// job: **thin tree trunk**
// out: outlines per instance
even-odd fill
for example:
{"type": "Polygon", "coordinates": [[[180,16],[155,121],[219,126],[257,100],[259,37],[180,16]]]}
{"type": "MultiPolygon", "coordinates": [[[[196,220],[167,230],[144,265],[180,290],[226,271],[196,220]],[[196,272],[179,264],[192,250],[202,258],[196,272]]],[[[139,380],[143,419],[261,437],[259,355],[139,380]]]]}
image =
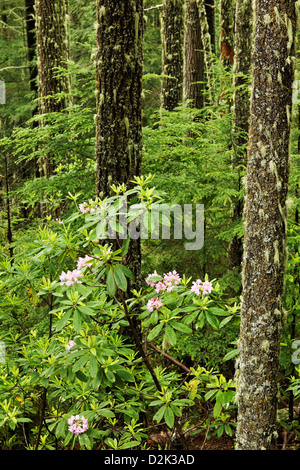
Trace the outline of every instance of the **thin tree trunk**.
{"type": "Polygon", "coordinates": [[[210,35],[211,41],[211,49],[213,54],[215,54],[215,44],[216,40],[215,29],[215,0],[205,0],[205,8],[208,26],[208,30],[210,35]]]}
{"type": "Polygon", "coordinates": [[[204,89],[204,59],[199,14],[196,0],[186,0],[186,23],[185,46],[185,78],[184,82],[185,86],[185,100],[191,100],[190,106],[199,109],[203,108],[204,104],[203,87],[204,89]]]}
{"type": "Polygon", "coordinates": [[[289,152],[292,106],[292,85],[294,77],[294,68],[293,63],[296,22],[295,0],[256,0],[255,6],[256,22],[254,45],[254,57],[247,173],[245,240],[243,266],[243,299],[241,309],[241,321],[239,345],[240,355],[237,376],[238,418],[236,444],[237,450],[251,450],[276,449],[276,423],[278,392],[278,375],[281,329],[282,325],[282,300],[286,255],[286,229],[287,221],[286,206],[289,172],[289,152]]]}
{"type": "Polygon", "coordinates": [[[211,37],[209,32],[209,28],[205,6],[204,0],[197,0],[198,11],[199,13],[200,24],[202,36],[202,41],[204,53],[204,59],[207,77],[207,84],[209,97],[207,103],[212,104],[214,92],[213,77],[213,61],[211,37]]]}
{"type": "Polygon", "coordinates": [[[183,101],[183,81],[184,59],[184,5],[183,0],[164,0],[161,19],[162,53],[162,71],[163,75],[162,84],[162,108],[171,111],[183,101]]]}
{"type": "MultiPolygon", "coordinates": [[[[242,179],[247,158],[247,151],[246,147],[248,140],[249,125],[250,105],[250,88],[247,84],[249,82],[252,66],[253,26],[253,11],[252,0],[237,0],[236,4],[235,23],[235,38],[233,78],[234,91],[233,98],[233,129],[232,133],[233,151],[232,163],[233,169],[237,174],[237,190],[240,192],[242,188],[242,179]]],[[[241,236],[235,235],[229,247],[229,269],[236,269],[241,270],[242,254],[243,249],[241,236]]],[[[233,203],[231,220],[233,224],[242,219],[244,201],[238,196],[233,203]]]]}
{"type": "Polygon", "coordinates": [[[235,7],[235,0],[221,0],[220,5],[220,18],[221,36],[220,40],[221,50],[221,60],[225,68],[229,67],[233,64],[234,50],[234,39],[235,7]]]}
{"type": "MultiPolygon", "coordinates": [[[[63,68],[67,71],[67,61],[69,56],[68,33],[67,4],[66,0],[35,0],[36,14],[37,48],[38,84],[39,106],[39,113],[42,117],[45,113],[60,112],[66,108],[68,101],[67,96],[69,92],[69,80],[67,74],[62,74],[57,68],[63,68]]],[[[43,174],[48,178],[52,175],[54,168],[54,164],[52,156],[48,155],[44,157],[43,168],[43,174]]]]}

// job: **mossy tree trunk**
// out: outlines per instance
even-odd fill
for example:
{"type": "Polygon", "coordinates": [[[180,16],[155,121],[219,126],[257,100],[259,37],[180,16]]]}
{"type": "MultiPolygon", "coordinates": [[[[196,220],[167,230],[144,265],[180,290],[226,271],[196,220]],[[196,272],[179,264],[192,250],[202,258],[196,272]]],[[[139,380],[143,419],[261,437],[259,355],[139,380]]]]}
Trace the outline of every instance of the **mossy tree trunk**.
{"type": "Polygon", "coordinates": [[[296,23],[295,0],[255,0],[255,20],[254,55],[247,172],[245,239],[243,263],[243,299],[241,307],[241,320],[239,346],[240,355],[237,374],[238,422],[237,428],[236,445],[237,450],[251,450],[276,449],[276,423],[278,392],[278,372],[282,318],[282,300],[286,255],[286,228],[287,220],[286,207],[289,173],[289,152],[292,106],[292,85],[294,77],[294,48],[296,23]]]}
{"type": "Polygon", "coordinates": [[[164,0],[161,17],[162,56],[162,71],[163,75],[162,84],[162,108],[171,111],[183,101],[183,85],[184,63],[184,4],[183,0],[164,0]]]}
{"type": "MultiPolygon", "coordinates": [[[[38,84],[39,112],[40,116],[49,113],[63,111],[67,105],[69,89],[69,80],[67,74],[63,74],[57,69],[65,69],[67,73],[67,61],[69,56],[67,4],[66,0],[35,0],[36,18],[37,48],[38,84]]],[[[46,155],[43,164],[43,174],[47,179],[53,174],[54,166],[52,155],[46,155]]]]}
{"type": "Polygon", "coordinates": [[[186,11],[185,22],[186,26],[185,43],[185,60],[184,95],[186,100],[191,100],[190,106],[199,109],[203,108],[204,102],[203,90],[204,86],[204,59],[199,14],[196,0],[186,0],[186,11]]]}
{"type": "Polygon", "coordinates": [[[214,91],[213,76],[213,55],[211,38],[210,34],[209,29],[208,19],[204,0],[197,0],[198,11],[199,15],[200,23],[202,38],[202,42],[204,54],[204,59],[206,75],[208,92],[208,104],[212,104],[213,100],[214,91]]]}
{"type": "MultiPolygon", "coordinates": [[[[253,26],[253,11],[252,0],[236,0],[235,27],[235,45],[234,50],[233,81],[234,88],[233,101],[233,130],[232,134],[233,150],[233,158],[232,156],[233,169],[236,173],[237,177],[237,184],[236,189],[240,193],[242,189],[242,179],[245,170],[247,157],[247,151],[246,146],[248,142],[250,103],[250,88],[249,84],[252,66],[253,26]]],[[[241,271],[242,254],[243,248],[242,243],[242,239],[239,235],[235,235],[229,247],[229,268],[241,271]]],[[[239,223],[242,217],[244,202],[240,195],[233,202],[231,219],[233,224],[239,223]]]]}
{"type": "MultiPolygon", "coordinates": [[[[111,185],[125,184],[128,189],[132,186],[133,177],[140,175],[142,162],[142,94],[144,17],[143,0],[97,0],[97,24],[96,81],[96,182],[96,193],[98,197],[104,198],[112,194],[111,185]]],[[[127,258],[129,267],[135,275],[134,287],[139,290],[141,281],[140,275],[141,265],[140,240],[131,240],[127,258]]]]}
{"type": "Polygon", "coordinates": [[[233,64],[234,50],[234,42],[235,4],[235,0],[221,0],[220,5],[220,18],[221,36],[220,40],[221,56],[221,60],[225,68],[229,67],[233,64]]]}

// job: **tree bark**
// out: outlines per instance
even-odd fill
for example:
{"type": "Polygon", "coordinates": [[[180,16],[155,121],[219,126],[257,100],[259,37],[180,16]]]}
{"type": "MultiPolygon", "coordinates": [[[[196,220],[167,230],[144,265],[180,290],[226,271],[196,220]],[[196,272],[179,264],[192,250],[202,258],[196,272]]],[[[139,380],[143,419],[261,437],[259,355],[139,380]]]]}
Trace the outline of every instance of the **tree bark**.
{"type": "Polygon", "coordinates": [[[204,84],[204,58],[201,34],[201,30],[198,9],[196,0],[186,0],[186,17],[185,52],[185,78],[184,82],[185,86],[185,100],[191,100],[190,106],[199,109],[203,108],[204,104],[204,98],[203,94],[204,84]]]}
{"type": "MultiPolygon", "coordinates": [[[[37,74],[38,74],[37,67],[35,63],[36,59],[36,32],[35,11],[34,7],[35,3],[35,0],[25,0],[25,8],[26,30],[27,44],[28,54],[29,70],[30,88],[33,93],[37,96],[38,95],[37,74]]],[[[35,115],[35,109],[33,113],[35,115]]]]}
{"type": "Polygon", "coordinates": [[[162,53],[162,71],[163,75],[162,84],[162,108],[171,111],[183,101],[183,81],[184,59],[184,5],[183,0],[164,0],[161,19],[162,53]]]}
{"type": "MultiPolygon", "coordinates": [[[[125,184],[128,190],[132,185],[133,177],[141,175],[142,155],[142,86],[143,64],[143,35],[144,27],[143,0],[97,0],[97,42],[96,65],[96,176],[96,193],[98,197],[103,198],[111,195],[111,185],[125,184]]],[[[141,282],[141,261],[140,240],[130,240],[130,247],[127,257],[128,265],[135,276],[135,281],[129,285],[129,289],[133,287],[139,290],[141,282]]]]}
{"type": "Polygon", "coordinates": [[[205,9],[207,20],[208,27],[208,31],[210,35],[211,43],[211,48],[213,55],[215,52],[215,44],[216,40],[215,35],[215,0],[206,0],[205,3],[205,9]]]}
{"type": "Polygon", "coordinates": [[[234,24],[235,14],[234,16],[235,7],[234,9],[235,4],[234,0],[221,0],[220,5],[220,18],[221,36],[220,40],[221,50],[221,60],[225,68],[229,67],[233,64],[234,50],[234,24]]]}
{"type": "MultiPolygon", "coordinates": [[[[247,154],[246,146],[248,141],[250,106],[250,88],[248,84],[250,77],[252,66],[253,24],[253,11],[252,0],[237,0],[236,4],[235,23],[235,46],[234,50],[233,81],[234,88],[233,101],[233,129],[232,133],[233,151],[232,163],[233,169],[237,174],[237,190],[240,192],[242,188],[242,177],[246,166],[247,154]]],[[[237,269],[241,271],[242,254],[243,248],[242,239],[239,235],[235,235],[229,247],[229,270],[237,269]]],[[[233,202],[231,221],[235,223],[242,219],[244,202],[239,196],[233,202]]]]}
{"type": "Polygon", "coordinates": [[[254,43],[254,58],[247,172],[245,239],[243,263],[243,298],[241,308],[241,321],[239,345],[240,354],[237,378],[238,418],[236,444],[237,450],[274,450],[276,445],[276,421],[278,394],[278,372],[282,318],[282,298],[286,256],[286,227],[287,223],[286,206],[289,172],[289,152],[292,106],[292,86],[294,75],[294,50],[296,23],[295,0],[256,0],[255,5],[256,24],[254,43]]]}
{"type": "Polygon", "coordinates": [[[204,53],[204,58],[206,73],[208,91],[209,93],[208,104],[212,104],[214,92],[213,77],[213,57],[211,37],[209,31],[209,27],[204,0],[197,0],[198,11],[199,13],[200,24],[202,36],[202,41],[204,53]]]}
{"type": "MultiPolygon", "coordinates": [[[[68,35],[68,28],[67,5],[66,0],[35,0],[36,14],[37,48],[38,84],[39,108],[39,113],[42,117],[45,113],[60,112],[66,108],[68,100],[67,95],[69,92],[69,80],[66,74],[58,73],[58,68],[64,68],[67,72],[67,61],[69,56],[68,35]]],[[[47,179],[52,175],[54,167],[53,159],[49,155],[45,157],[43,164],[43,172],[47,179]]]]}
{"type": "Polygon", "coordinates": [[[111,194],[110,185],[115,184],[124,184],[129,185],[134,176],[140,175],[142,160],[142,100],[143,46],[143,0],[117,0],[113,3],[109,0],[97,0],[97,44],[96,67],[96,87],[97,103],[96,126],[96,191],[98,196],[105,197],[111,194]]]}

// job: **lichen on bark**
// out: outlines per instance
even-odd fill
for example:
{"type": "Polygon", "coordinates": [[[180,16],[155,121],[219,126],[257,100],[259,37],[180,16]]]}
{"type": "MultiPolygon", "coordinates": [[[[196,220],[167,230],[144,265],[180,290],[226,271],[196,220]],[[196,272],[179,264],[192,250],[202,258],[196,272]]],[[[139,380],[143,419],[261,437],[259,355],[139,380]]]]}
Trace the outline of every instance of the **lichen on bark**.
{"type": "Polygon", "coordinates": [[[238,417],[236,444],[238,450],[253,450],[274,449],[276,444],[276,419],[278,396],[278,370],[282,321],[282,300],[286,255],[286,200],[288,188],[289,169],[290,122],[287,110],[292,107],[292,86],[294,75],[294,43],[296,24],[295,0],[255,0],[255,27],[250,125],[247,161],[247,175],[245,217],[245,236],[243,266],[243,289],[239,346],[240,355],[237,370],[238,417]],[[277,78],[279,70],[282,77],[281,83],[277,78]],[[293,41],[290,31],[292,27],[293,41]]]}

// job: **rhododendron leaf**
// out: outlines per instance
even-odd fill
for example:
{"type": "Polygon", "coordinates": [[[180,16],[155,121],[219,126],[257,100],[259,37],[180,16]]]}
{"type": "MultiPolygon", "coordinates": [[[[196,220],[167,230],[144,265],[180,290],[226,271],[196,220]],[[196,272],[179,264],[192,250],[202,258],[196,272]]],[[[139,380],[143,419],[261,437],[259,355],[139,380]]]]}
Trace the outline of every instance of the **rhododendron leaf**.
{"type": "Polygon", "coordinates": [[[106,285],[107,287],[107,291],[110,297],[113,297],[115,294],[116,289],[116,285],[114,277],[113,271],[114,270],[110,269],[107,276],[107,281],[106,285]]]}
{"type": "Polygon", "coordinates": [[[82,322],[82,320],[80,312],[76,309],[74,312],[73,319],[73,325],[76,332],[78,332],[80,330],[82,322]]]}
{"type": "Polygon", "coordinates": [[[91,374],[92,377],[95,378],[97,373],[98,368],[98,364],[97,360],[95,356],[91,355],[90,357],[89,366],[89,370],[91,374]]]}
{"type": "Polygon", "coordinates": [[[164,416],[166,423],[169,428],[173,428],[175,419],[173,410],[169,407],[167,407],[165,411],[164,416]]]}
{"type": "Polygon", "coordinates": [[[147,337],[148,341],[152,341],[154,338],[158,336],[158,335],[161,331],[163,327],[163,323],[160,323],[154,327],[150,332],[147,337]]]}
{"type": "Polygon", "coordinates": [[[167,408],[166,405],[163,405],[155,414],[153,417],[153,419],[159,423],[163,417],[166,409],[167,408]]]}
{"type": "Polygon", "coordinates": [[[184,333],[190,333],[192,332],[191,328],[190,328],[186,325],[185,324],[174,321],[173,321],[170,323],[173,328],[184,333]]]}
{"type": "Polygon", "coordinates": [[[69,319],[72,313],[72,309],[70,309],[66,311],[62,317],[61,317],[56,326],[56,331],[58,331],[62,330],[64,326],[65,326],[69,319]]]}
{"type": "Polygon", "coordinates": [[[177,340],[176,334],[174,330],[171,326],[167,324],[165,330],[166,338],[171,345],[175,345],[177,340]]]}
{"type": "Polygon", "coordinates": [[[127,287],[127,281],[125,276],[119,266],[120,265],[116,265],[114,269],[114,278],[117,285],[121,290],[126,291],[127,287]]]}
{"type": "Polygon", "coordinates": [[[219,322],[215,315],[211,314],[210,312],[206,311],[205,314],[206,318],[208,322],[213,328],[218,329],[219,327],[219,322]]]}

